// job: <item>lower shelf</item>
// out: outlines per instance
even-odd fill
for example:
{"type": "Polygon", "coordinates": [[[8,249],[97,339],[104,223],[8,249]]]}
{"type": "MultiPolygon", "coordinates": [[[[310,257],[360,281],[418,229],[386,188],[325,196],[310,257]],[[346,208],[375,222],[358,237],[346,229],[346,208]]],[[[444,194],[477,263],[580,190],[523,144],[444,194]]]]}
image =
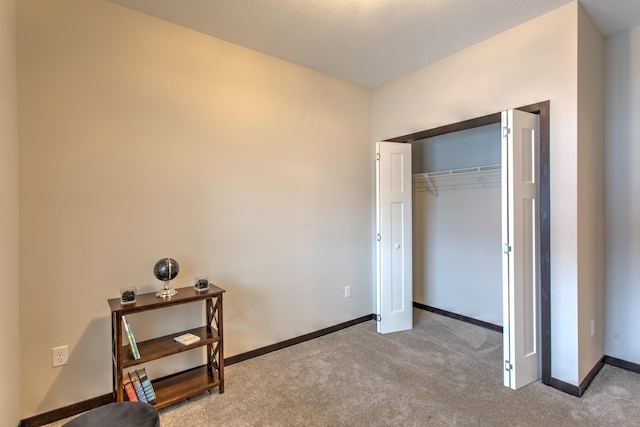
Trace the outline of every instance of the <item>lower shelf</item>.
{"type": "MultiPolygon", "coordinates": [[[[219,378],[213,377],[209,374],[206,366],[197,367],[165,378],[152,381],[156,396],[156,403],[154,406],[158,409],[165,407],[220,386],[219,378]]],[[[215,371],[213,375],[218,375],[215,371]]]]}

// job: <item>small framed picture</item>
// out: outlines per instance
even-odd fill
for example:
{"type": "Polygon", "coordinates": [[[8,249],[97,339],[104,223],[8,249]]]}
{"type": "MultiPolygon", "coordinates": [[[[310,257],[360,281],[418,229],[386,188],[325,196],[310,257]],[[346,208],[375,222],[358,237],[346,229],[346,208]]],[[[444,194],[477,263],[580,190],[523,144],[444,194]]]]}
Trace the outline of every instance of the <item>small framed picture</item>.
{"type": "Polygon", "coordinates": [[[209,290],[209,283],[208,276],[199,276],[194,278],[194,289],[197,291],[205,291],[209,290]]]}
{"type": "Polygon", "coordinates": [[[127,287],[125,288],[120,288],[120,300],[122,305],[126,305],[133,304],[136,302],[137,287],[127,287]]]}

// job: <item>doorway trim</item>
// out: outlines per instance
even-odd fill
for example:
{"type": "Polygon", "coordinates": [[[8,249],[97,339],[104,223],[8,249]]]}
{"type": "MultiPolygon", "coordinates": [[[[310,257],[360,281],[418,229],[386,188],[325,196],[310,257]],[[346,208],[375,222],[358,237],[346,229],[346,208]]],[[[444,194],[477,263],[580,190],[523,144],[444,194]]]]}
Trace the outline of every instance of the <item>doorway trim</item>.
{"type": "MultiPolygon", "coordinates": [[[[550,101],[546,101],[515,108],[519,110],[539,115],[540,121],[540,149],[539,175],[540,179],[539,210],[540,238],[539,257],[540,261],[541,315],[540,323],[541,331],[541,380],[543,384],[557,388],[551,378],[551,347],[550,284],[550,194],[550,101]]],[[[501,123],[501,112],[496,113],[406,135],[385,140],[389,142],[401,142],[408,143],[422,139],[497,123],[501,123]]]]}

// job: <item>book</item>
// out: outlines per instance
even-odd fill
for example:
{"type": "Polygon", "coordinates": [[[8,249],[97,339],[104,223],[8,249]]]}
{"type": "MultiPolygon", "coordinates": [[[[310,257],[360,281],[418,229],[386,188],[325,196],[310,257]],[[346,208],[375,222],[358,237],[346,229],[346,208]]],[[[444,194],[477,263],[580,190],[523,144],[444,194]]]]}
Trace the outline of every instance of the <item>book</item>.
{"type": "Polygon", "coordinates": [[[175,341],[183,345],[189,345],[194,343],[200,340],[200,337],[190,333],[186,333],[186,334],[181,335],[174,338],[174,342],[175,341]]]}
{"type": "Polygon", "coordinates": [[[152,384],[146,373],[146,369],[144,367],[137,370],[137,374],[139,378],[146,396],[148,403],[152,405],[156,403],[156,399],[155,392],[153,388],[152,384]]]}
{"type": "Polygon", "coordinates": [[[139,378],[135,370],[129,372],[130,379],[136,394],[138,398],[138,401],[147,403],[148,402],[143,388],[139,378]]]}
{"type": "Polygon", "coordinates": [[[137,395],[134,389],[128,373],[124,373],[126,374],[123,374],[123,385],[125,393],[128,398],[129,401],[135,402],[139,401],[137,397],[137,395]]]}
{"type": "Polygon", "coordinates": [[[133,344],[132,350],[134,355],[134,359],[138,360],[141,357],[139,352],[135,338],[133,334],[133,332],[129,323],[127,322],[128,331],[128,335],[131,337],[131,341],[133,344]]]}
{"type": "Polygon", "coordinates": [[[122,316],[123,325],[123,329],[124,329],[129,342],[129,346],[131,353],[135,360],[141,359],[134,336],[131,328],[125,317],[126,316],[122,316]]]}

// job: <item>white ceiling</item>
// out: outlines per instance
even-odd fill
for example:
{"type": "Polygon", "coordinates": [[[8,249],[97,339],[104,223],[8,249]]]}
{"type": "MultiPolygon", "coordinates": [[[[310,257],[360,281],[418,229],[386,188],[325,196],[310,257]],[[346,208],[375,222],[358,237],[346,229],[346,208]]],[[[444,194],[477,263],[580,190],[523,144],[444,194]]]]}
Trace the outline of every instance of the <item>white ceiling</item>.
{"type": "MultiPolygon", "coordinates": [[[[366,87],[374,87],[408,73],[570,2],[572,0],[109,0],[135,10],[307,67],[323,72],[366,87]]],[[[603,33],[608,35],[640,24],[640,0],[579,0],[603,33]]]]}

